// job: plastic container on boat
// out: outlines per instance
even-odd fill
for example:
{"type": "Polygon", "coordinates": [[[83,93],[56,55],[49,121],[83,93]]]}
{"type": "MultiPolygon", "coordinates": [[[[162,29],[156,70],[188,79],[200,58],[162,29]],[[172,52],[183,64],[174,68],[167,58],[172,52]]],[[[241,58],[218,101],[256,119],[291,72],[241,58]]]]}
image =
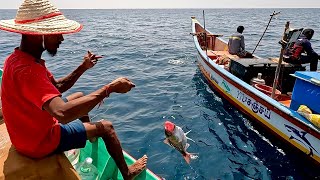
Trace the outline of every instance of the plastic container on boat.
{"type": "Polygon", "coordinates": [[[98,169],[92,164],[92,160],[93,161],[91,157],[87,157],[84,162],[80,163],[77,166],[76,170],[81,178],[83,180],[99,180],[99,174],[98,169]]]}
{"type": "Polygon", "coordinates": [[[290,109],[296,110],[298,109],[300,105],[305,105],[311,109],[314,114],[320,114],[320,73],[318,72],[295,72],[293,76],[296,77],[296,80],[292,94],[292,100],[290,105],[290,109]]]}
{"type": "MultiPolygon", "coordinates": [[[[272,88],[273,87],[262,84],[254,84],[254,87],[265,94],[269,96],[271,96],[272,92],[272,88]]],[[[280,94],[281,96],[281,92],[280,91],[276,89],[274,98],[276,99],[280,94]]]]}
{"type": "Polygon", "coordinates": [[[262,73],[258,73],[257,77],[251,79],[250,84],[250,85],[254,86],[256,84],[263,84],[264,85],[265,84],[265,80],[263,79],[262,78],[262,73]]]}
{"type": "Polygon", "coordinates": [[[72,165],[74,168],[77,163],[78,163],[80,154],[80,149],[71,149],[73,150],[66,151],[64,152],[66,156],[72,165]]]}

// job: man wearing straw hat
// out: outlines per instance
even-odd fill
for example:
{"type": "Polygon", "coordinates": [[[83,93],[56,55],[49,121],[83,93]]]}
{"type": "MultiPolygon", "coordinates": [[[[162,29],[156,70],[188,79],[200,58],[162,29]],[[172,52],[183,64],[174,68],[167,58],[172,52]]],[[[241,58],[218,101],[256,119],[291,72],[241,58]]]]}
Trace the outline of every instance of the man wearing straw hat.
{"type": "Polygon", "coordinates": [[[146,154],[133,165],[127,166],[122,153],[122,149],[119,141],[111,122],[104,120],[97,122],[82,122],[76,119],[80,118],[86,114],[111,93],[126,93],[135,86],[131,81],[126,78],[119,78],[89,94],[66,102],[61,97],[61,93],[69,89],[86,70],[93,67],[99,57],[89,52],[84,58],[83,63],[74,71],[69,75],[61,80],[56,81],[45,65],[45,61],[40,58],[42,54],[46,49],[53,57],[57,52],[59,45],[64,40],[62,34],[74,33],[82,30],[82,25],[74,21],[66,19],[62,13],[47,0],[25,0],[18,10],[15,20],[4,20],[0,21],[0,29],[8,31],[22,34],[21,44],[12,54],[8,56],[4,64],[4,69],[2,81],[2,95],[1,95],[4,120],[12,143],[19,152],[27,156],[34,158],[42,158],[52,153],[66,151],[71,149],[84,147],[87,139],[94,139],[101,136],[106,145],[108,151],[115,161],[122,174],[125,179],[131,179],[138,174],[146,167],[147,159],[146,154]]]}

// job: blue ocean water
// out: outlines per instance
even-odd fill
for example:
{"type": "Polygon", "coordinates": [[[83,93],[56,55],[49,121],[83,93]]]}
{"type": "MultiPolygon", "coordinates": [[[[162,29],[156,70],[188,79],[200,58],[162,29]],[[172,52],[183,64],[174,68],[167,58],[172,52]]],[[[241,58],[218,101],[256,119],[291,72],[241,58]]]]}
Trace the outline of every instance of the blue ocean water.
{"type": "MultiPolygon", "coordinates": [[[[66,95],[79,91],[87,94],[121,76],[126,76],[136,84],[136,88],[126,94],[112,94],[100,108],[94,108],[90,114],[93,120],[106,119],[112,121],[125,150],[137,159],[146,153],[149,157],[148,166],[153,172],[166,179],[303,179],[320,178],[319,168],[304,160],[304,157],[295,152],[251,121],[210,89],[204,80],[195,62],[196,52],[191,35],[191,16],[196,16],[201,23],[203,21],[201,9],[171,10],[61,10],[68,18],[76,20],[84,25],[84,29],[79,33],[64,36],[65,40],[60,48],[56,57],[44,56],[48,67],[57,78],[63,77],[77,67],[88,49],[99,55],[105,55],[95,67],[86,72],[66,95]],[[182,127],[185,131],[192,130],[189,137],[195,140],[187,151],[199,154],[199,158],[187,165],[179,153],[162,142],[164,138],[163,123],[167,118],[182,127]]],[[[273,11],[281,11],[281,15],[272,21],[269,28],[255,53],[262,57],[278,57],[280,50],[278,43],[281,37],[286,21],[290,21],[292,26],[297,28],[304,27],[312,28],[316,31],[312,42],[315,50],[320,52],[320,30],[318,18],[320,14],[319,9],[205,9],[206,27],[213,33],[224,34],[223,39],[227,39],[229,35],[233,33],[238,25],[243,25],[247,50],[252,51],[264,30],[273,11]]],[[[2,67],[5,58],[19,45],[20,35],[0,31],[0,63],[2,67]]],[[[15,16],[16,10],[0,10],[0,19],[10,19],[15,16]]]]}

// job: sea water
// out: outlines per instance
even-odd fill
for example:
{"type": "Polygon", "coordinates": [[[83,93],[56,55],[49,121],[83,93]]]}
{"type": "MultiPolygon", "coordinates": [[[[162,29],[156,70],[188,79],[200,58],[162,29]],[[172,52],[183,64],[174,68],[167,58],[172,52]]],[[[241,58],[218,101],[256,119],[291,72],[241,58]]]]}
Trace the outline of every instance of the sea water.
{"type": "MultiPolygon", "coordinates": [[[[208,87],[195,62],[197,54],[191,34],[191,16],[195,16],[203,24],[202,9],[138,10],[61,10],[68,18],[79,21],[85,26],[81,32],[64,36],[64,41],[60,46],[57,57],[43,56],[48,67],[57,79],[68,74],[79,65],[88,49],[99,55],[106,55],[93,68],[84,73],[78,81],[65,95],[82,90],[86,95],[121,76],[125,76],[132,80],[136,85],[128,94],[112,94],[100,108],[95,108],[90,112],[90,116],[96,116],[94,120],[106,119],[112,121],[123,148],[136,158],[148,155],[148,167],[155,173],[167,179],[295,179],[311,179],[320,175],[318,169],[307,162],[288,147],[260,128],[208,87]],[[163,124],[166,119],[180,125],[185,131],[192,130],[189,135],[196,143],[190,142],[189,152],[199,153],[199,158],[187,165],[179,153],[163,143],[164,135],[163,124]]],[[[278,57],[280,53],[280,46],[277,42],[281,39],[286,21],[290,21],[291,25],[297,28],[306,27],[315,29],[312,45],[316,52],[320,53],[320,29],[319,25],[320,9],[303,9],[205,9],[205,25],[212,33],[225,35],[221,38],[227,40],[230,35],[236,31],[237,26],[241,25],[245,27],[244,33],[246,48],[251,53],[260,38],[266,26],[273,11],[281,11],[280,15],[273,19],[255,54],[262,57],[278,57]]],[[[6,56],[19,46],[21,36],[15,33],[7,33],[0,30],[0,57],[2,66],[6,56]]],[[[0,10],[0,19],[11,19],[15,17],[17,10],[0,10]]]]}

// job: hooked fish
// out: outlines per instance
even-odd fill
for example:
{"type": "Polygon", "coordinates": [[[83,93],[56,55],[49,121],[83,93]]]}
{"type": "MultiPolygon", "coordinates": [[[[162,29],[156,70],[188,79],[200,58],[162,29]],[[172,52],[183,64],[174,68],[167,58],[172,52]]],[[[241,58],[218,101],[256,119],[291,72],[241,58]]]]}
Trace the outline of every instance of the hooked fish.
{"type": "Polygon", "coordinates": [[[189,153],[188,154],[187,149],[190,145],[187,143],[187,139],[188,139],[194,142],[195,141],[187,137],[187,135],[191,130],[186,133],[182,130],[182,128],[169,121],[166,121],[164,124],[166,139],[164,140],[164,144],[165,143],[179,151],[181,153],[185,160],[188,164],[190,163],[190,159],[195,159],[198,157],[193,153],[189,153]]]}

